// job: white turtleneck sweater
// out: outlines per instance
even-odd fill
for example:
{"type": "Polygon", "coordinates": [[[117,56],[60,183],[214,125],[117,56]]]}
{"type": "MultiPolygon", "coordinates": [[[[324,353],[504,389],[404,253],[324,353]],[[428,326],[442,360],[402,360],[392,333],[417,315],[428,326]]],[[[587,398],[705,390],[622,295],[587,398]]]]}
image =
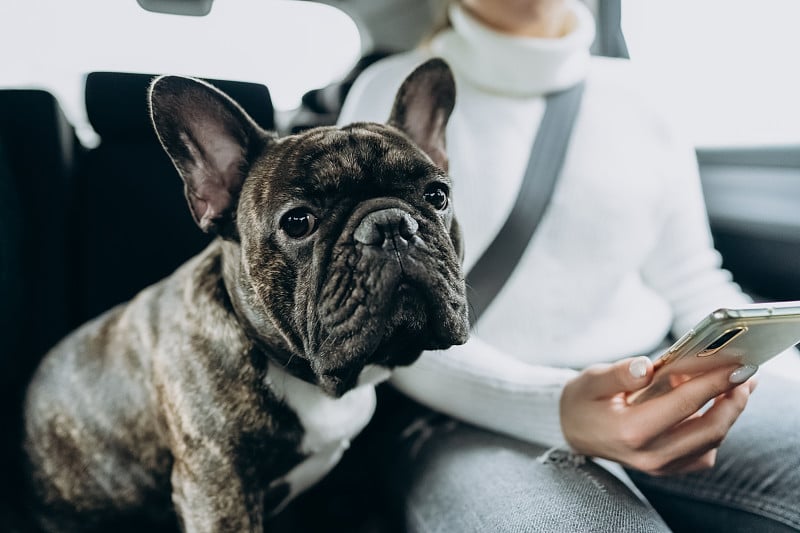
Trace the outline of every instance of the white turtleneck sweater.
{"type": "Polygon", "coordinates": [[[465,272],[473,265],[501,228],[515,201],[544,108],[543,95],[587,80],[584,97],[562,172],[548,210],[514,273],[475,327],[469,343],[446,351],[425,353],[412,367],[397,370],[392,380],[398,389],[420,402],[455,417],[486,428],[550,446],[565,446],[559,419],[559,399],[564,383],[587,365],[650,352],[671,329],[679,336],[712,309],[749,301],[720,266],[720,258],[712,245],[693,148],[678,139],[635,85],[628,61],[591,57],[588,50],[595,36],[592,15],[579,1],[571,0],[575,23],[567,36],[557,39],[512,38],[485,27],[455,5],[450,13],[453,26],[433,39],[429,48],[387,58],[365,71],[351,89],[338,122],[342,124],[358,121],[386,122],[397,88],[414,67],[432,55],[443,57],[454,70],[457,88],[456,105],[446,132],[455,211],[466,239],[465,272]]]}

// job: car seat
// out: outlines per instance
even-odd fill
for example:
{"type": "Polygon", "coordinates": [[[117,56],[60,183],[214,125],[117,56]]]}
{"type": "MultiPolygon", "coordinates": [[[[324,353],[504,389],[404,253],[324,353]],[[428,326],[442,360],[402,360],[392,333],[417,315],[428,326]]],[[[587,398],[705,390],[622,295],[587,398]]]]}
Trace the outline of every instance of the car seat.
{"type": "MultiPolygon", "coordinates": [[[[147,107],[147,90],[154,75],[129,73],[94,72],[87,75],[85,95],[89,121],[102,140],[100,144],[85,155],[78,173],[79,201],[78,230],[84,242],[79,254],[82,291],[81,314],[84,320],[134,296],[138,291],[168,275],[190,257],[201,251],[211,239],[194,224],[184,197],[183,185],[174,167],[161,146],[151,124],[147,107]]],[[[268,89],[263,85],[231,81],[207,80],[235,99],[265,129],[274,129],[274,112],[268,89]]]]}
{"type": "Polygon", "coordinates": [[[8,530],[12,497],[19,492],[18,459],[22,396],[29,378],[44,352],[74,326],[71,312],[73,267],[70,242],[70,191],[75,161],[80,149],[75,133],[54,96],[43,90],[0,89],[0,333],[2,340],[0,351],[0,453],[3,478],[0,511],[0,529],[8,530]]]}

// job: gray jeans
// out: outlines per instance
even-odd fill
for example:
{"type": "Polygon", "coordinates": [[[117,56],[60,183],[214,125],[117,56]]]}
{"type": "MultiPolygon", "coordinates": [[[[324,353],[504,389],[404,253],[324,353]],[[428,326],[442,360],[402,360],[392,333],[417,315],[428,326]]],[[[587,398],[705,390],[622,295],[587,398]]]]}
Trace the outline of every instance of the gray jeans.
{"type": "Polygon", "coordinates": [[[650,503],[645,503],[623,482],[596,463],[561,451],[552,451],[463,424],[415,404],[386,385],[380,386],[377,415],[331,474],[272,521],[267,529],[274,533],[312,532],[317,533],[367,533],[636,532],[779,532],[800,530],[800,385],[763,373],[747,408],[722,444],[716,468],[703,473],[671,478],[653,478],[633,472],[627,473],[650,503]]]}
{"type": "Polygon", "coordinates": [[[627,486],[596,463],[559,451],[550,451],[434,415],[416,419],[405,433],[387,476],[406,531],[425,533],[512,532],[577,532],[716,531],[800,531],[800,388],[797,383],[764,374],[746,409],[720,448],[716,468],[702,473],[668,478],[655,478],[630,471],[630,476],[652,505],[645,504],[627,486]]]}

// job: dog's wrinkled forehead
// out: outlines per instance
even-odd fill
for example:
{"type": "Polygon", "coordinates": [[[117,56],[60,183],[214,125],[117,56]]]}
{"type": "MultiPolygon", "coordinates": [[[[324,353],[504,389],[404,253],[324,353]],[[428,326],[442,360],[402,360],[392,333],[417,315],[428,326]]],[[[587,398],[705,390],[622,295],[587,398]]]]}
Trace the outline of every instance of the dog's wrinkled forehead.
{"type": "Polygon", "coordinates": [[[357,123],[341,128],[318,128],[284,140],[282,148],[273,151],[272,156],[277,157],[274,179],[299,182],[308,193],[316,196],[356,189],[367,194],[376,194],[413,184],[427,177],[445,174],[424,153],[403,134],[389,126],[373,123],[357,123]]]}

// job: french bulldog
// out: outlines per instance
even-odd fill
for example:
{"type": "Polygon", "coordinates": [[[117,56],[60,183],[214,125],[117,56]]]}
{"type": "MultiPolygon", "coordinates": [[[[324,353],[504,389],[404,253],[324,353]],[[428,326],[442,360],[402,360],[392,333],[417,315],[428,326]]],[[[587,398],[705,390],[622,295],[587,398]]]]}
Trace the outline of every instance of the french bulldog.
{"type": "Polygon", "coordinates": [[[446,171],[445,127],[455,102],[452,73],[444,62],[434,58],[411,73],[398,90],[388,124],[358,123],[343,127],[320,127],[282,138],[260,129],[238,104],[214,87],[196,79],[172,76],[155,78],[148,93],[155,131],[183,181],[190,212],[201,229],[218,235],[207,248],[168,277],[65,337],[45,358],[28,388],[25,410],[25,446],[37,515],[47,531],[137,531],[152,524],[176,522],[186,531],[262,531],[269,516],[332,468],[350,441],[369,421],[375,406],[374,382],[387,376],[389,368],[412,363],[422,351],[464,343],[468,335],[467,304],[460,262],[462,245],[450,198],[452,183],[446,171]]]}

